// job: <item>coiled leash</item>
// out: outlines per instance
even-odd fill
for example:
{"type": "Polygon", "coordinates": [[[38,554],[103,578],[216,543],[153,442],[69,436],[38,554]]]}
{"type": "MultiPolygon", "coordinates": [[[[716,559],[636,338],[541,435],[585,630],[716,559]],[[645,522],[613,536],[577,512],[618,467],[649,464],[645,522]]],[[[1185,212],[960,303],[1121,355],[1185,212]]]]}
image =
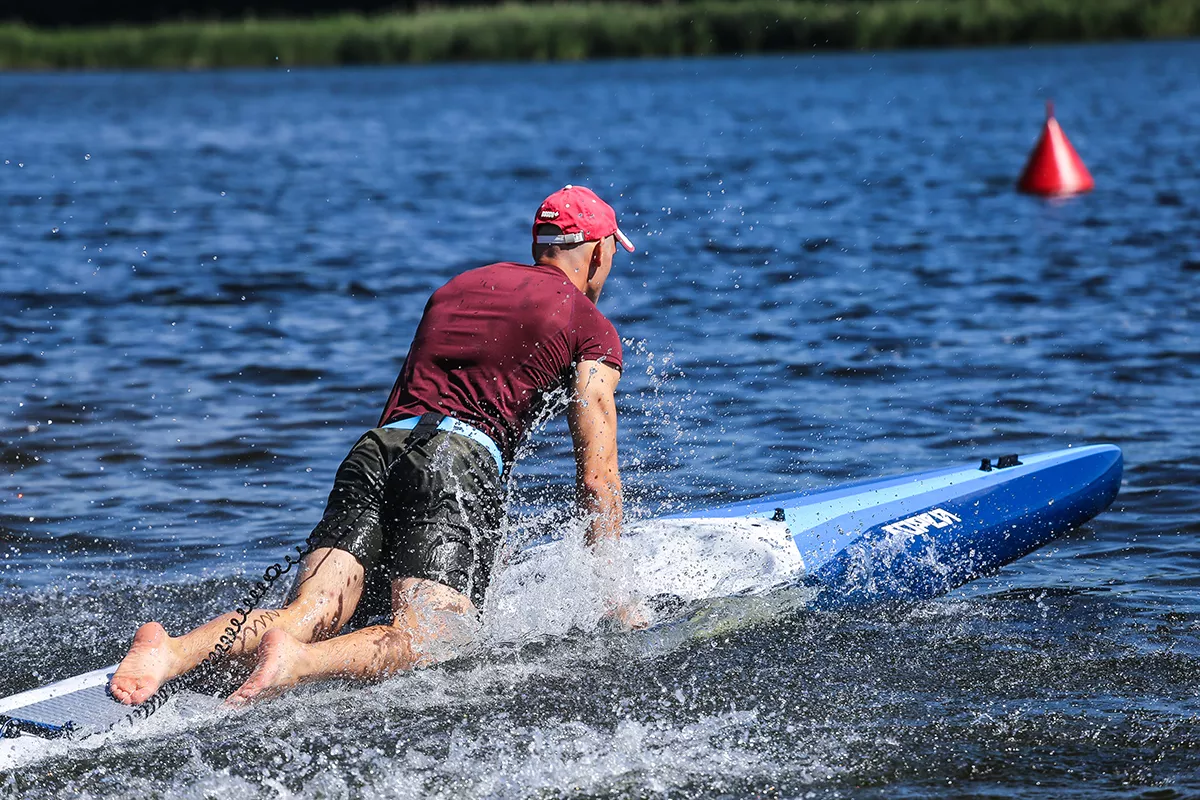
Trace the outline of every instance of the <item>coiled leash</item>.
{"type": "MultiPolygon", "coordinates": [[[[232,619],[214,648],[197,666],[185,673],[163,683],[154,694],[124,717],[100,732],[109,732],[124,723],[134,724],[147,718],[164,705],[172,696],[180,691],[192,688],[204,681],[215,679],[217,667],[232,649],[248,618],[277,580],[303,561],[316,547],[308,541],[303,545],[295,545],[295,554],[287,554],[282,561],[267,567],[262,576],[238,603],[232,619]]],[[[386,468],[383,478],[384,486],[393,466],[416,448],[427,444],[437,432],[446,415],[434,411],[421,416],[401,449],[386,468]]],[[[363,508],[346,528],[351,531],[368,508],[363,508]]]]}

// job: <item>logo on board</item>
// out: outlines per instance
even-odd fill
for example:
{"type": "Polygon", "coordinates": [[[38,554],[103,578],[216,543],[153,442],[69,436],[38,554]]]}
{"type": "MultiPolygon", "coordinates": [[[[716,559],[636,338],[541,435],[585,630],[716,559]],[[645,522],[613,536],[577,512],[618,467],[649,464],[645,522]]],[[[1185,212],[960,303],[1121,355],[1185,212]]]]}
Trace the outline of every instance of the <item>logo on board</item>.
{"type": "Polygon", "coordinates": [[[940,508],[936,508],[882,527],[882,530],[889,534],[900,534],[917,535],[926,533],[930,528],[945,528],[957,522],[961,522],[961,518],[952,513],[940,508]]]}

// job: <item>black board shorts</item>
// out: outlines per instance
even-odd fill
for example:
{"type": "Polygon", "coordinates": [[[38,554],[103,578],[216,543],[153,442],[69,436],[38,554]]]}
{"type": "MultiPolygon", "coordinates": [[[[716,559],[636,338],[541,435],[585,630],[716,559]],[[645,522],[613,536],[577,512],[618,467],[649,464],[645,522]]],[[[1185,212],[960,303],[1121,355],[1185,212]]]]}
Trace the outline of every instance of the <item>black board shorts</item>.
{"type": "Polygon", "coordinates": [[[412,430],[379,427],[364,433],[339,467],[323,516],[308,539],[309,548],[332,547],[352,554],[366,570],[364,592],[352,624],[360,624],[368,618],[391,613],[391,582],[406,577],[432,580],[464,593],[479,607],[487,587],[500,533],[504,491],[494,458],[484,446],[464,436],[440,430],[412,448],[408,443],[412,430]]]}

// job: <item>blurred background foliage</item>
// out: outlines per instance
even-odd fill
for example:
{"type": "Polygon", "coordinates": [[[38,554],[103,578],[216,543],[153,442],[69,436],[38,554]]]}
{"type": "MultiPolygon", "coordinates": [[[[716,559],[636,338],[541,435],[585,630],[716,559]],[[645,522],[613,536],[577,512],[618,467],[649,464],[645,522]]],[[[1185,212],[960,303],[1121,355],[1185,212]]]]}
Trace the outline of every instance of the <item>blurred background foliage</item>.
{"type": "Polygon", "coordinates": [[[111,68],[189,68],[414,63],[441,61],[575,60],[593,58],[671,56],[851,49],[860,50],[1188,37],[1200,34],[1200,0],[833,0],[678,0],[674,2],[499,3],[427,2],[358,2],[351,12],[319,0],[294,3],[247,3],[221,0],[190,4],[85,3],[78,0],[56,5],[10,0],[6,23],[0,24],[0,69],[111,68]]]}

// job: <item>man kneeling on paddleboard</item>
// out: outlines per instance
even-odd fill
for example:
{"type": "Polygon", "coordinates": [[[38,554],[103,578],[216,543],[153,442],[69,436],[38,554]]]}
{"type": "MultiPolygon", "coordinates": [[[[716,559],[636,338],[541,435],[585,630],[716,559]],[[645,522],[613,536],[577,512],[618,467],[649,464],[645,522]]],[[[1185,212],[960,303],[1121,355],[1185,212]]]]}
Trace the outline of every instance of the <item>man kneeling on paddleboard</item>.
{"type": "MultiPolygon", "coordinates": [[[[229,700],[240,704],[307,680],[329,677],[375,679],[443,659],[448,641],[470,628],[486,590],[502,519],[502,473],[551,390],[565,386],[574,391],[567,412],[575,452],[578,503],[589,519],[588,543],[619,536],[623,516],[617,457],[615,390],[623,361],[615,326],[595,307],[619,244],[632,253],[634,247],[618,227],[614,210],[585,187],[566,186],[543,201],[534,218],[533,265],[498,263],[465,272],[433,292],[377,428],[365,432],[340,466],[323,516],[308,540],[309,549],[284,608],[253,611],[239,629],[228,654],[253,659],[253,672],[229,700]],[[390,622],[337,635],[346,624],[382,613],[390,613],[390,622]]],[[[125,704],[142,704],[165,682],[198,666],[217,648],[231,623],[227,614],[174,639],[156,621],[142,625],[109,684],[110,695],[125,704]]]]}

